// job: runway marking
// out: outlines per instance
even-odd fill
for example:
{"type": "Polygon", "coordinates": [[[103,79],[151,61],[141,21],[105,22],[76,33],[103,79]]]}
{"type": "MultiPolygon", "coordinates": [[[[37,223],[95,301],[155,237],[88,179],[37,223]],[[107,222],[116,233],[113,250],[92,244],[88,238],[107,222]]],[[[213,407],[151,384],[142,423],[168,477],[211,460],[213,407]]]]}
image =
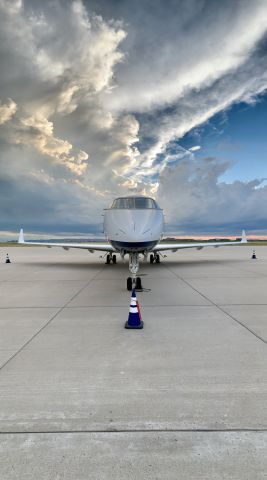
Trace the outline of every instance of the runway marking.
{"type": "MultiPolygon", "coordinates": [[[[205,295],[198,290],[193,286],[186,280],[171,270],[171,268],[165,267],[172,273],[174,273],[177,278],[178,279],[182,281],[193,290],[200,295],[206,300],[208,301],[219,310],[234,321],[235,322],[244,328],[248,331],[259,340],[263,342],[265,344],[267,344],[267,341],[262,337],[239,320],[225,310],[224,310],[222,305],[219,305],[214,302],[205,295]]],[[[226,304],[230,306],[232,305],[230,304],[226,304]]],[[[259,304],[254,304],[257,305],[259,304]]]]}
{"type": "MultiPolygon", "coordinates": [[[[102,272],[105,267],[102,267],[96,274],[93,278],[92,278],[71,297],[49,320],[46,324],[41,327],[20,349],[14,354],[0,367],[0,371],[9,363],[23,351],[25,347],[26,347],[54,320],[76,296],[77,296],[86,288],[87,288],[90,283],[102,272]]],[[[49,307],[52,308],[58,308],[56,307],[49,307]]],[[[27,308],[31,308],[29,307],[24,307],[27,308]]]]}

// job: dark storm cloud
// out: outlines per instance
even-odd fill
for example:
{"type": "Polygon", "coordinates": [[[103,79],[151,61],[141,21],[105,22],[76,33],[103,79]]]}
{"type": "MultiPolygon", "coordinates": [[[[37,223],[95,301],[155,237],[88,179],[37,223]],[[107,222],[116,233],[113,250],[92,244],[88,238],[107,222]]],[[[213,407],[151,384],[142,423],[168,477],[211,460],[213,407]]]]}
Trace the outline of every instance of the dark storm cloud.
{"type": "Polygon", "coordinates": [[[263,207],[267,202],[267,188],[264,184],[264,179],[258,179],[248,182],[235,181],[231,184],[220,182],[220,178],[231,165],[230,161],[209,157],[196,160],[192,157],[183,160],[178,164],[167,168],[162,172],[160,180],[159,195],[163,208],[167,211],[166,222],[169,230],[177,229],[178,224],[180,231],[193,231],[197,233],[212,232],[225,234],[229,233],[238,234],[244,228],[252,230],[262,229],[266,230],[266,212],[263,207]],[[170,196],[167,192],[176,192],[170,196]]]}

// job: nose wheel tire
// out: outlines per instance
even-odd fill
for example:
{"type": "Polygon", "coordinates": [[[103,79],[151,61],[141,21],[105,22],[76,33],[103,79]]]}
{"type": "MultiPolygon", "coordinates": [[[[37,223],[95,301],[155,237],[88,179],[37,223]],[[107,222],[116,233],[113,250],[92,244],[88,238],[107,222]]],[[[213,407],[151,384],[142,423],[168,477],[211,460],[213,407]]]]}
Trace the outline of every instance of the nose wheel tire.
{"type": "Polygon", "coordinates": [[[134,287],[137,290],[142,290],[142,285],[141,278],[136,276],[135,285],[132,278],[130,277],[128,277],[127,280],[127,290],[131,292],[134,287]]]}
{"type": "Polygon", "coordinates": [[[115,253],[112,257],[113,264],[116,264],[116,256],[115,253]]]}
{"type": "Polygon", "coordinates": [[[130,291],[132,290],[132,279],[133,278],[129,277],[127,279],[127,290],[130,291]]]}

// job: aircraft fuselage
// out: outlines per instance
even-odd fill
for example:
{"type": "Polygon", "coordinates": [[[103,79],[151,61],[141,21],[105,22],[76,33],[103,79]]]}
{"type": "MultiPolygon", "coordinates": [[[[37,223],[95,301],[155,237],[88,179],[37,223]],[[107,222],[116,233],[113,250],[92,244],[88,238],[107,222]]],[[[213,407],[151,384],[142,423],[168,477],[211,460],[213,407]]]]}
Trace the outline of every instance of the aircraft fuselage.
{"type": "Polygon", "coordinates": [[[163,211],[159,208],[154,200],[146,197],[124,197],[116,200],[110,208],[104,210],[104,231],[108,240],[114,248],[118,251],[127,253],[132,252],[148,252],[158,243],[162,236],[163,230],[163,211]]]}

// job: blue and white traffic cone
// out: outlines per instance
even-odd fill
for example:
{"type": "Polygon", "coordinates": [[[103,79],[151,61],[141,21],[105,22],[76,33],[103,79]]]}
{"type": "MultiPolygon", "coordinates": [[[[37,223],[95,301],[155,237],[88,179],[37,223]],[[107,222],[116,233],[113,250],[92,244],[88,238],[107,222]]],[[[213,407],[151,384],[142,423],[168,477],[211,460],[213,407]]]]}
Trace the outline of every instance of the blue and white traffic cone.
{"type": "Polygon", "coordinates": [[[130,308],[129,313],[128,320],[125,324],[125,328],[128,329],[142,329],[143,327],[143,322],[141,316],[140,309],[136,296],[135,290],[134,289],[132,290],[130,308]]]}

